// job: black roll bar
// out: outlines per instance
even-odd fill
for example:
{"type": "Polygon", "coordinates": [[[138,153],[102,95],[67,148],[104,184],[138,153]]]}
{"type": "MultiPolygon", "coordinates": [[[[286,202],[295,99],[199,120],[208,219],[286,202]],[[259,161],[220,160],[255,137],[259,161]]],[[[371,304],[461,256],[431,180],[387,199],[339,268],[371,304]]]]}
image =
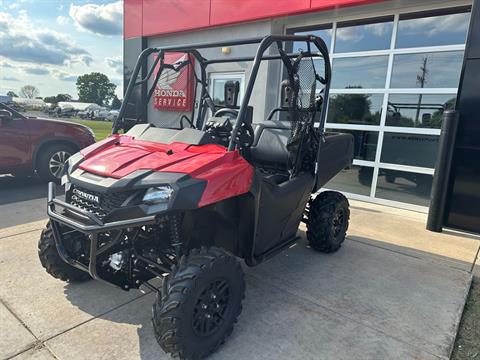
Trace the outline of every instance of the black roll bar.
{"type": "MultiPolygon", "coordinates": [[[[253,61],[253,65],[243,100],[232,133],[231,139],[228,148],[230,151],[236,148],[236,138],[239,130],[245,119],[246,113],[260,65],[262,60],[273,60],[282,59],[281,55],[264,55],[265,51],[274,43],[283,42],[291,42],[295,41],[313,43],[317,48],[320,53],[310,52],[309,55],[313,57],[324,57],[325,79],[324,98],[328,99],[331,75],[331,69],[327,47],[325,43],[321,38],[311,35],[267,35],[269,36],[216,42],[192,44],[188,45],[168,46],[160,48],[148,48],[142,51],[137,61],[127,88],[125,94],[118,116],[112,128],[112,133],[117,133],[124,118],[126,109],[135,86],[142,84],[148,81],[159,61],[163,63],[164,54],[167,52],[184,52],[192,54],[200,64],[201,72],[202,91],[200,95],[202,99],[206,94],[205,84],[206,84],[206,68],[209,64],[248,61],[253,61]],[[226,59],[220,59],[208,60],[203,58],[197,49],[215,48],[226,46],[230,46],[249,45],[250,44],[259,44],[255,57],[234,57],[226,59]],[[139,81],[137,79],[140,72],[145,61],[151,53],[158,53],[158,56],[148,71],[147,76],[139,81]]],[[[326,112],[326,106],[322,106],[320,121],[320,128],[323,132],[326,112]]],[[[197,117],[197,126],[201,123],[201,119],[205,112],[200,108],[197,117]]],[[[286,58],[294,58],[296,54],[286,54],[286,58]]],[[[161,65],[159,72],[163,71],[163,66],[161,65]]],[[[146,103],[151,99],[147,98],[146,103]]]]}

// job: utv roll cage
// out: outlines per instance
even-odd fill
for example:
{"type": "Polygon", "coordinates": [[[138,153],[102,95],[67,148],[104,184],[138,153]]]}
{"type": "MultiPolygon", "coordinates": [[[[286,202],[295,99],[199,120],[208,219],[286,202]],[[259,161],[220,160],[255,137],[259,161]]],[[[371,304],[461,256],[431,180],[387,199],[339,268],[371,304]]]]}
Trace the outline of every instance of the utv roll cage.
{"type": "MultiPolygon", "coordinates": [[[[267,60],[281,60],[288,75],[302,73],[299,69],[305,63],[309,72],[307,77],[296,78],[297,85],[282,83],[282,93],[288,86],[291,93],[302,94],[298,103],[290,98],[286,105],[283,98],[281,106],[271,110],[266,120],[271,120],[275,112],[291,110],[290,122],[293,129],[281,128],[290,132],[289,143],[294,149],[293,153],[301,153],[304,132],[315,138],[315,144],[309,147],[314,149],[309,161],[312,166],[308,172],[315,176],[312,185],[314,193],[340,170],[351,163],[350,145],[354,142],[348,137],[339,142],[330,140],[329,144],[324,133],[324,127],[331,74],[330,64],[327,47],[322,39],[315,36],[271,35],[263,38],[259,38],[158,48],[147,48],[140,54],[130,79],[118,117],[114,123],[112,133],[115,134],[126,125],[126,108],[132,98],[135,86],[143,86],[147,96],[142,99],[142,108],[146,108],[152,96],[163,71],[167,69],[178,71],[191,63],[191,55],[200,66],[200,77],[195,73],[196,86],[201,85],[200,105],[192,108],[190,126],[204,130],[209,108],[215,115],[215,106],[208,92],[206,67],[212,64],[220,63],[253,61],[248,80],[241,105],[229,109],[238,109],[238,114],[234,122],[228,144],[229,152],[242,147],[237,137],[241,130],[242,125],[252,113],[249,103],[261,62],[267,60]],[[226,46],[247,45],[259,44],[255,56],[236,57],[206,60],[197,49],[216,48],[226,46]],[[284,43],[306,42],[308,51],[292,53],[284,50],[284,43]],[[188,54],[187,59],[171,64],[164,62],[167,52],[182,52],[188,54]],[[317,82],[323,84],[320,116],[316,117],[318,106],[315,98],[317,82]],[[322,58],[324,65],[324,78],[318,75],[312,58],[322,58]],[[157,55],[143,78],[138,79],[141,72],[145,73],[145,65],[149,55],[157,55]],[[321,158],[329,161],[329,166],[323,168],[323,174],[319,178],[318,165],[321,158]],[[278,54],[264,54],[274,44],[276,45],[278,54]],[[339,158],[337,149],[342,149],[347,152],[339,158]],[[314,119],[318,126],[312,131],[314,119]],[[153,82],[148,84],[154,74],[157,69],[153,82]],[[312,43],[319,52],[312,51],[312,43]],[[325,142],[323,154],[319,151],[325,142]],[[196,116],[195,126],[193,120],[196,116]]],[[[145,214],[140,217],[107,221],[88,210],[57,199],[54,183],[50,183],[48,190],[48,214],[52,221],[52,232],[59,255],[63,261],[74,267],[89,273],[93,278],[104,281],[97,273],[97,257],[105,253],[122,241],[120,237],[99,248],[101,234],[109,231],[157,224],[157,214],[145,214]],[[62,236],[57,222],[87,235],[90,241],[88,266],[71,257],[62,242],[62,236]],[[56,206],[68,211],[69,216],[55,209],[56,206]]],[[[255,265],[279,251],[296,239],[295,236],[286,242],[272,248],[257,258],[253,252],[255,248],[252,244],[251,253],[246,261],[250,265],[255,265]]],[[[310,192],[307,176],[298,180],[298,188],[308,187],[308,197],[310,192]]],[[[161,264],[150,264],[161,270],[168,272],[168,268],[161,264]]],[[[148,264],[148,259],[139,254],[134,255],[148,264]]],[[[135,121],[139,121],[145,113],[141,113],[135,121]]],[[[192,101],[198,101],[196,91],[192,101]]],[[[125,184],[119,180],[118,186],[125,184]]],[[[119,190],[113,186],[111,190],[119,190]]],[[[294,161],[299,161],[297,156],[294,161]]]]}
{"type": "MultiPolygon", "coordinates": [[[[250,75],[232,132],[228,148],[229,152],[238,147],[237,135],[241,126],[245,123],[248,111],[248,106],[259,70],[261,62],[267,60],[280,60],[287,69],[292,67],[290,59],[298,59],[299,55],[307,58],[323,58],[324,68],[324,77],[319,76],[315,71],[316,80],[323,84],[323,98],[328,99],[331,74],[331,69],[327,46],[321,38],[311,35],[270,35],[263,37],[186,45],[170,46],[159,48],[146,48],[140,55],[133,70],[118,117],[114,123],[112,130],[113,134],[117,133],[121,128],[125,128],[126,122],[125,117],[127,105],[132,105],[131,100],[135,86],[143,86],[148,89],[148,83],[159,64],[159,69],[150,87],[146,93],[146,97],[142,99],[142,112],[135,121],[137,122],[144,116],[148,104],[154,92],[162,73],[166,69],[177,71],[191,63],[190,57],[194,58],[200,67],[200,77],[194,72],[196,81],[193,101],[197,101],[197,85],[201,85],[200,103],[196,116],[195,127],[201,129],[205,126],[205,119],[207,106],[214,113],[216,108],[208,92],[207,67],[212,64],[240,62],[253,62],[250,75]],[[226,46],[237,46],[259,44],[255,56],[235,57],[208,60],[201,55],[198,49],[218,48],[226,46]],[[168,64],[164,62],[165,54],[170,52],[182,52],[188,54],[188,59],[176,64],[168,64]],[[295,42],[307,42],[307,52],[286,53],[286,46],[295,42]],[[146,72],[146,76],[138,80],[139,74],[146,68],[147,58],[153,54],[157,55],[154,61],[146,72]],[[278,50],[274,53],[273,43],[278,50]],[[270,54],[265,54],[266,50],[270,50],[270,54]],[[313,51],[312,44],[318,51],[313,51]]],[[[323,134],[324,125],[326,114],[326,108],[325,103],[321,108],[319,123],[319,131],[323,134]]],[[[192,112],[190,125],[193,125],[196,110],[194,105],[192,112]]],[[[269,117],[273,116],[272,112],[269,117]]]]}

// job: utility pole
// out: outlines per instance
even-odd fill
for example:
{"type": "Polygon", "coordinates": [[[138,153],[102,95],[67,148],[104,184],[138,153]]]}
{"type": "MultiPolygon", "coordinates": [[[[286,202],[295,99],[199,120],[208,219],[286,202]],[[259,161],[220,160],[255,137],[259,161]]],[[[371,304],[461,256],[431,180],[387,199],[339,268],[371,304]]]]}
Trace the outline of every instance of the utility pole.
{"type": "MultiPolygon", "coordinates": [[[[420,68],[420,72],[417,76],[417,81],[416,81],[420,86],[420,88],[424,88],[424,84],[426,83],[426,77],[428,73],[427,66],[428,58],[426,55],[422,60],[422,64],[420,68]]],[[[420,109],[423,95],[423,94],[419,94],[419,95],[416,112],[415,121],[415,125],[416,127],[419,122],[420,109]]]]}

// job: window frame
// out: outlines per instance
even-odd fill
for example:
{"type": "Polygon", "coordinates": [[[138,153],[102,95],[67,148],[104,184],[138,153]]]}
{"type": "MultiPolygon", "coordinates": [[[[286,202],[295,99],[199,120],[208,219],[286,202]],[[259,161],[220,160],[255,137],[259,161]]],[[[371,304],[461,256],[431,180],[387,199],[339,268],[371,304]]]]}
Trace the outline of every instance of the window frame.
{"type": "Polygon", "coordinates": [[[356,15],[354,11],[347,10],[337,13],[328,13],[319,14],[320,20],[324,17],[325,21],[315,21],[315,17],[308,17],[307,21],[298,19],[292,19],[285,23],[284,31],[288,34],[292,34],[302,31],[331,29],[332,33],[329,51],[331,65],[336,58],[388,55],[387,73],[384,88],[369,89],[365,88],[359,89],[330,89],[330,94],[383,94],[382,112],[379,125],[357,125],[325,122],[325,129],[342,129],[372,131],[378,131],[377,153],[374,161],[354,160],[353,165],[373,167],[373,176],[369,196],[345,192],[350,198],[399,207],[422,212],[427,212],[428,208],[423,206],[378,198],[376,196],[377,183],[380,169],[394,170],[433,175],[435,169],[431,168],[385,163],[380,162],[383,146],[384,132],[408,133],[422,135],[440,135],[441,129],[406,127],[395,127],[386,125],[387,109],[389,96],[395,94],[402,94],[417,95],[421,94],[444,95],[451,95],[456,98],[458,87],[452,88],[390,88],[394,57],[398,54],[407,54],[433,52],[465,51],[465,43],[461,44],[429,46],[406,48],[395,48],[400,18],[414,18],[467,12],[471,13],[471,3],[467,1],[458,1],[456,5],[448,4],[434,4],[418,5],[392,10],[386,7],[382,10],[370,12],[372,16],[367,16],[362,12],[356,15]],[[393,29],[389,48],[382,50],[375,50],[351,52],[335,53],[336,32],[338,24],[361,25],[374,22],[393,16],[393,29]],[[298,27],[294,23],[303,24],[298,27]]]}
{"type": "Polygon", "coordinates": [[[245,89],[245,72],[233,71],[223,71],[219,72],[209,72],[208,75],[209,87],[209,91],[213,101],[214,88],[214,84],[215,80],[224,80],[228,81],[231,80],[236,80],[240,77],[240,89],[238,99],[238,103],[240,104],[243,98],[245,89]]]}

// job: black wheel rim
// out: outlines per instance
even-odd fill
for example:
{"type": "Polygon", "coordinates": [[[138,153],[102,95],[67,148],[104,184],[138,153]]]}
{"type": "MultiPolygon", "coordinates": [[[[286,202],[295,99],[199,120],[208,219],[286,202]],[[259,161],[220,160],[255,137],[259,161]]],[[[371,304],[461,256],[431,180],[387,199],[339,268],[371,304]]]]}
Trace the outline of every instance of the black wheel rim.
{"type": "Polygon", "coordinates": [[[216,332],[224,323],[230,300],[230,287],[228,282],[222,278],[211,282],[200,295],[197,301],[194,309],[192,323],[194,333],[199,336],[206,337],[216,332]]]}
{"type": "Polygon", "coordinates": [[[343,230],[343,228],[345,220],[345,214],[343,210],[344,209],[340,209],[335,212],[333,219],[333,224],[334,236],[337,237],[340,235],[343,230]]]}

